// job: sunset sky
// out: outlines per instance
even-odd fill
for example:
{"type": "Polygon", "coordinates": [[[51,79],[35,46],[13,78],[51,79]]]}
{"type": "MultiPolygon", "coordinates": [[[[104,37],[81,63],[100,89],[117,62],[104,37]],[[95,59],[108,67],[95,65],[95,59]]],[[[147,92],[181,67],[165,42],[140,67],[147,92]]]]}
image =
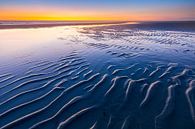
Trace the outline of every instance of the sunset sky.
{"type": "Polygon", "coordinates": [[[132,21],[167,21],[188,20],[195,20],[195,0],[144,0],[140,1],[136,0],[0,0],[0,20],[91,20],[110,20],[121,21],[125,20],[132,21]]]}

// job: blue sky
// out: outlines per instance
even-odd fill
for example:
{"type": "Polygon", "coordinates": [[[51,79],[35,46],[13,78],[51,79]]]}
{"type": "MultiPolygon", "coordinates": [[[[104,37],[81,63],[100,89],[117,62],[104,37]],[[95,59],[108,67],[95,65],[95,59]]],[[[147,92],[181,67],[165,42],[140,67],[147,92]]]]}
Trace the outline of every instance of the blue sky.
{"type": "Polygon", "coordinates": [[[195,6],[195,0],[140,0],[142,1],[138,0],[1,0],[0,2],[0,6],[18,5],[45,5],[62,6],[72,6],[77,5],[85,7],[94,6],[107,6],[111,7],[124,6],[135,6],[138,8],[144,6],[165,6],[195,6]]]}

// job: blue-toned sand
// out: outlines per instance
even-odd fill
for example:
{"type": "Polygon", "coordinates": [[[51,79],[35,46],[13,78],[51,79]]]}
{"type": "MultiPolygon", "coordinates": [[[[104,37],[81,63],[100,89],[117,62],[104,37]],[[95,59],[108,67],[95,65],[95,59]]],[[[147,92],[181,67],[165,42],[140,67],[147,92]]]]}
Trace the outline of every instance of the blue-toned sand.
{"type": "Polygon", "coordinates": [[[144,22],[142,23],[133,23],[109,25],[91,25],[30,28],[0,29],[0,128],[5,129],[89,129],[195,129],[195,22],[144,22]]]}

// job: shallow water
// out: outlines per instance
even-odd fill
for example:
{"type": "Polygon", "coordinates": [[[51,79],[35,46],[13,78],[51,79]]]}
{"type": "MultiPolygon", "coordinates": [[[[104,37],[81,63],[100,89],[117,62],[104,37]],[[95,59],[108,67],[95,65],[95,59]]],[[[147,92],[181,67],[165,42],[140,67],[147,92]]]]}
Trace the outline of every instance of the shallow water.
{"type": "Polygon", "coordinates": [[[0,30],[0,127],[5,128],[24,129],[29,128],[52,129],[56,128],[85,129],[142,129],[195,129],[195,40],[195,23],[187,23],[148,23],[116,25],[68,26],[62,27],[37,28],[25,29],[8,29],[0,30]]]}

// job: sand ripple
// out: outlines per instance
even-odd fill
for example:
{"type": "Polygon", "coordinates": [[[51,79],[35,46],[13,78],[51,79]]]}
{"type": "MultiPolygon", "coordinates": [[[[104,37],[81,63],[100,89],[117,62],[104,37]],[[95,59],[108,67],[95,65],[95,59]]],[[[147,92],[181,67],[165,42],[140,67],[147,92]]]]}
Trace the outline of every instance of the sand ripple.
{"type": "MultiPolygon", "coordinates": [[[[41,129],[45,128],[50,129],[108,129],[194,129],[195,125],[195,70],[193,64],[192,58],[195,54],[194,37],[194,32],[161,31],[155,30],[145,30],[117,29],[96,27],[98,28],[84,28],[79,30],[79,34],[85,36],[86,40],[77,39],[73,38],[70,41],[75,48],[75,45],[82,45],[83,49],[73,51],[60,57],[55,57],[55,60],[45,59],[38,61],[25,62],[23,65],[28,66],[25,72],[18,75],[10,72],[0,74],[0,128],[5,129],[41,129]],[[179,58],[173,61],[169,56],[179,56],[182,54],[188,54],[186,61],[192,60],[185,65],[185,62],[179,62],[179,58]],[[166,57],[161,54],[166,52],[166,57]],[[175,46],[169,49],[168,46],[175,46]],[[155,44],[153,48],[150,44],[155,44]]],[[[57,38],[62,42],[67,38],[57,38]]]]}

